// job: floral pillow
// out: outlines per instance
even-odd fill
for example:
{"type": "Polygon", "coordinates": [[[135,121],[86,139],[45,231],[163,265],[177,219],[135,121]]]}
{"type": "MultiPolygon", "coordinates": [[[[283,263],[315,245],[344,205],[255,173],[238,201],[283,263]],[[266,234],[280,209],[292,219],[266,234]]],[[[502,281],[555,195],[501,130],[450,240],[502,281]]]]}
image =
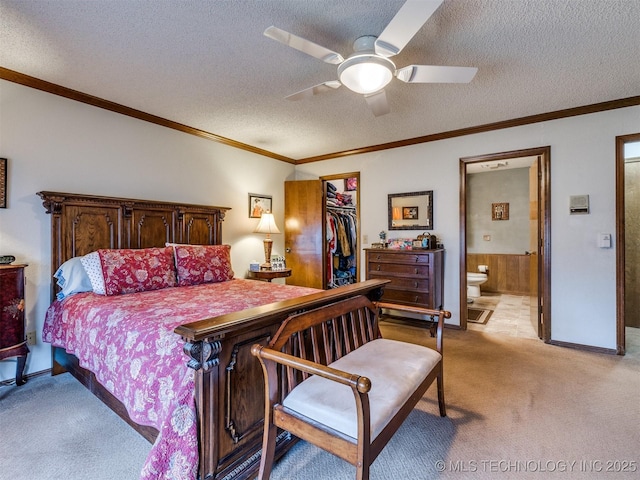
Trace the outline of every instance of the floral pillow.
{"type": "Polygon", "coordinates": [[[131,249],[114,249],[98,250],[104,279],[106,295],[114,295],[161,289],[176,286],[176,279],[173,253],[173,249],[169,247],[161,248],[131,249]]]}
{"type": "Polygon", "coordinates": [[[178,282],[178,286],[184,286],[195,285],[205,283],[212,283],[228,281],[234,279],[234,273],[231,266],[230,253],[230,245],[174,245],[178,282]]]}

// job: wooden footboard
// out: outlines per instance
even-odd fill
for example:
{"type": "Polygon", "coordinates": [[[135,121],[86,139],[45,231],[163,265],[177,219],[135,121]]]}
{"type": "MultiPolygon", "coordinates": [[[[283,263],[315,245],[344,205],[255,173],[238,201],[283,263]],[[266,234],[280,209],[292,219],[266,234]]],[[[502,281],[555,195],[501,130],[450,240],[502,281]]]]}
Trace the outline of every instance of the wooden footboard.
{"type": "MultiPolygon", "coordinates": [[[[267,344],[283,320],[290,314],[320,307],[347,298],[359,295],[365,295],[374,301],[380,299],[386,280],[371,280],[302,297],[225,315],[180,326],[174,330],[186,340],[185,351],[190,357],[188,366],[196,370],[196,398],[199,426],[201,433],[199,479],[245,479],[255,475],[260,461],[264,411],[264,386],[259,362],[250,353],[252,344],[267,344]]],[[[287,432],[282,432],[278,438],[276,455],[280,456],[291,446],[294,439],[287,432]]]]}

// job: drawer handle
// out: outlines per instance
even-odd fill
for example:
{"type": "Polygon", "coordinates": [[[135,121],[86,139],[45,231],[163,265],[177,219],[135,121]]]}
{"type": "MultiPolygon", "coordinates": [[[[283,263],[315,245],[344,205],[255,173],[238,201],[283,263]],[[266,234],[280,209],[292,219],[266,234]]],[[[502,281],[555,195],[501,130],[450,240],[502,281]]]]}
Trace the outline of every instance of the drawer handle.
{"type": "Polygon", "coordinates": [[[414,288],[418,288],[418,283],[417,280],[414,284],[414,288]]]}
{"type": "Polygon", "coordinates": [[[377,266],[376,270],[379,271],[380,271],[381,267],[382,266],[378,265],[377,266]]]}
{"type": "Polygon", "coordinates": [[[417,303],[418,301],[418,296],[416,295],[414,299],[414,303],[417,303]]]}
{"type": "Polygon", "coordinates": [[[420,259],[417,255],[415,258],[415,262],[417,263],[421,260],[420,259]]]}
{"type": "Polygon", "coordinates": [[[378,254],[376,257],[376,260],[380,260],[381,258],[382,257],[378,254]]]}
{"type": "Polygon", "coordinates": [[[418,274],[419,270],[420,269],[416,268],[415,269],[414,273],[417,274],[418,274]]]}

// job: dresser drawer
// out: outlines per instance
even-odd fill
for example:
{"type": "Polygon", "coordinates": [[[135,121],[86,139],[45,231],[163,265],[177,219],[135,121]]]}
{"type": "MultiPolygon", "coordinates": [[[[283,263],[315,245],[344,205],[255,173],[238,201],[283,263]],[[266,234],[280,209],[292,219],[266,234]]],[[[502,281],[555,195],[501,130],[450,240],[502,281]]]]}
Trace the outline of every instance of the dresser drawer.
{"type": "Polygon", "coordinates": [[[429,276],[429,267],[426,265],[415,265],[395,263],[396,264],[386,263],[369,262],[368,269],[370,275],[380,276],[384,276],[384,274],[408,276],[429,276]]]}
{"type": "Polygon", "coordinates": [[[428,292],[429,290],[430,280],[427,278],[418,278],[398,277],[388,276],[386,277],[382,274],[371,272],[370,271],[369,278],[374,279],[387,279],[391,281],[384,289],[395,288],[402,290],[406,290],[428,292]]]}
{"type": "Polygon", "coordinates": [[[426,253],[407,253],[403,252],[399,254],[398,253],[382,252],[369,252],[368,259],[369,262],[395,263],[418,264],[429,265],[430,261],[430,254],[426,253]]]}
{"type": "MultiPolygon", "coordinates": [[[[402,290],[398,290],[390,288],[386,288],[383,295],[382,300],[392,303],[398,303],[422,305],[430,305],[431,303],[428,293],[413,292],[402,290]]],[[[428,308],[433,308],[429,306],[428,308]]]]}
{"type": "Polygon", "coordinates": [[[444,253],[443,249],[427,250],[365,249],[367,266],[366,279],[387,279],[391,282],[385,286],[382,300],[386,302],[437,309],[442,307],[443,301],[443,259],[444,253]]]}

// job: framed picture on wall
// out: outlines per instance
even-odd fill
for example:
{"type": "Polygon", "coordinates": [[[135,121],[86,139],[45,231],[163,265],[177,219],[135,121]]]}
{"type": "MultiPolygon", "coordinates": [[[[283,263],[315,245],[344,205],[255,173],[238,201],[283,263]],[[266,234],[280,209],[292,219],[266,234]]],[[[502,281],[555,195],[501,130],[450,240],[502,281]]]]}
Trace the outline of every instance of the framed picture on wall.
{"type": "Polygon", "coordinates": [[[7,158],[0,158],[0,208],[7,208],[7,158]]]}
{"type": "Polygon", "coordinates": [[[272,197],[267,195],[253,194],[249,192],[249,218],[261,218],[263,213],[271,213],[272,209],[272,197]]]}
{"type": "Polygon", "coordinates": [[[509,203],[492,203],[492,220],[495,221],[505,220],[509,220],[509,203]]]}
{"type": "Polygon", "coordinates": [[[403,207],[402,212],[402,219],[405,220],[417,220],[418,218],[418,206],[411,206],[407,207],[403,207]]]}

